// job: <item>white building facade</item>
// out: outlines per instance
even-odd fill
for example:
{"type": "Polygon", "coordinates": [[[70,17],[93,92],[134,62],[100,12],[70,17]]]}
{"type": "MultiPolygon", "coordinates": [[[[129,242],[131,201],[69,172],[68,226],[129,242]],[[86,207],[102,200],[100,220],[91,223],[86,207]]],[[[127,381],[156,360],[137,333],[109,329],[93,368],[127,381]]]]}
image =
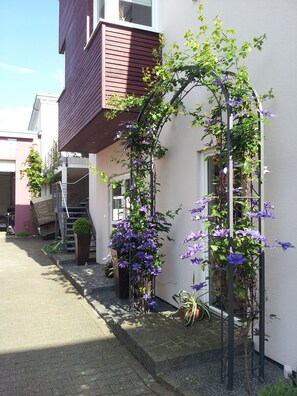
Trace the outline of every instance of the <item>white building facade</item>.
{"type": "MultiPolygon", "coordinates": [[[[204,12],[208,19],[208,24],[217,15],[222,19],[225,28],[234,28],[239,42],[248,41],[254,36],[267,35],[262,52],[254,51],[247,62],[251,83],[259,94],[265,93],[272,87],[275,97],[266,104],[269,110],[277,115],[272,124],[265,126],[265,164],[269,170],[265,183],[265,200],[270,201],[275,207],[275,220],[266,220],[265,234],[270,241],[277,238],[297,244],[297,217],[295,207],[297,192],[297,186],[294,179],[297,168],[295,122],[297,103],[295,88],[297,84],[297,76],[296,72],[297,58],[295,47],[297,32],[297,3],[289,0],[271,1],[214,0],[204,2],[204,12]]],[[[158,177],[161,187],[158,199],[158,209],[162,211],[174,210],[182,204],[182,211],[174,221],[171,234],[174,241],[165,245],[166,258],[162,273],[157,280],[157,296],[173,304],[172,295],[181,289],[188,289],[192,283],[192,267],[179,258],[184,251],[182,242],[186,236],[198,226],[191,221],[188,210],[192,208],[193,202],[207,193],[207,182],[204,145],[201,141],[202,132],[191,127],[191,121],[186,117],[179,116],[166,124],[161,136],[162,142],[168,149],[168,153],[158,164],[158,177]]],[[[284,252],[280,249],[266,251],[266,291],[267,295],[266,310],[267,314],[266,333],[269,337],[266,346],[266,356],[282,364],[297,369],[297,317],[296,312],[297,290],[297,253],[294,248],[284,252]],[[269,314],[276,315],[277,319],[271,320],[269,314]]],[[[100,178],[90,173],[90,209],[97,233],[97,261],[100,262],[109,253],[108,244],[113,222],[123,215],[121,196],[115,196],[107,184],[102,184],[100,178]]],[[[182,45],[184,34],[189,28],[197,32],[197,1],[160,0],[151,3],[154,8],[154,25],[148,28],[164,34],[168,46],[175,41],[182,45]]],[[[96,154],[91,154],[90,159],[94,166],[108,175],[127,177],[127,173],[110,159],[118,157],[123,153],[119,143],[114,144],[96,154]]],[[[204,94],[197,91],[186,99],[186,105],[191,106],[198,97],[198,103],[204,94]]],[[[196,274],[201,278],[195,281],[203,281],[206,275],[201,271],[196,274]]]]}

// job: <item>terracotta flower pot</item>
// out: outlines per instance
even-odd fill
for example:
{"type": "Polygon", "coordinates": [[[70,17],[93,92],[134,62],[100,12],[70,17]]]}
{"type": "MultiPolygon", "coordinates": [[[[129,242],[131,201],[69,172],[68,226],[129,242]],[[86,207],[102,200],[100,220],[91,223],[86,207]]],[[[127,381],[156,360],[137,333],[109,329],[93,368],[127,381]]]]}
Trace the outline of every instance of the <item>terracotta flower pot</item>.
{"type": "Polygon", "coordinates": [[[194,314],[194,318],[192,319],[193,312],[192,311],[188,312],[187,317],[186,315],[186,311],[185,307],[181,307],[181,316],[185,322],[192,322],[190,323],[197,321],[201,318],[203,314],[203,310],[201,307],[197,307],[194,314]]]}

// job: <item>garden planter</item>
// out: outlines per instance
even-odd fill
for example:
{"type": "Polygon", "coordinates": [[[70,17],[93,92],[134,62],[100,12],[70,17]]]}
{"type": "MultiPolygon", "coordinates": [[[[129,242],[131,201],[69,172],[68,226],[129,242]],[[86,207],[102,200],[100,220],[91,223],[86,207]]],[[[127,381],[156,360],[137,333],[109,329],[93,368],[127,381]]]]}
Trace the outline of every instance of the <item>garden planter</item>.
{"type": "Polygon", "coordinates": [[[89,258],[91,236],[91,234],[85,235],[80,235],[74,234],[75,236],[75,250],[76,260],[78,265],[85,265],[89,258]]]}
{"type": "Polygon", "coordinates": [[[203,315],[203,308],[197,308],[194,313],[194,317],[192,320],[193,313],[192,311],[188,312],[187,311],[183,306],[181,309],[181,315],[182,319],[186,322],[190,322],[192,323],[201,319],[202,319],[203,315]]]}
{"type": "Polygon", "coordinates": [[[121,299],[124,299],[129,298],[129,269],[127,268],[120,268],[118,265],[118,260],[117,251],[113,249],[112,249],[111,253],[113,266],[113,275],[115,283],[115,287],[117,296],[121,299]]]}

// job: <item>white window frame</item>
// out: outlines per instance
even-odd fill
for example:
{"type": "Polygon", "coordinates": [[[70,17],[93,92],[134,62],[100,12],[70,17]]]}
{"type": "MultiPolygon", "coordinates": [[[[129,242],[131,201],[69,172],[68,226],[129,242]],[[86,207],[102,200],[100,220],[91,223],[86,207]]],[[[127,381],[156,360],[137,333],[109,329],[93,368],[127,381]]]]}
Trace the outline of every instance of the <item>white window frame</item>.
{"type": "MultiPolygon", "coordinates": [[[[157,0],[152,0],[152,6],[151,4],[152,12],[152,26],[142,25],[124,21],[119,20],[119,0],[93,0],[93,31],[95,30],[97,25],[102,21],[104,21],[126,26],[134,27],[150,31],[156,31],[156,20],[157,22],[156,13],[157,0]],[[100,1],[104,1],[105,9],[105,16],[102,20],[99,15],[99,5],[100,1]]],[[[124,0],[128,2],[133,2],[133,0],[124,0]]]]}
{"type": "Polygon", "coordinates": [[[111,181],[109,189],[109,196],[110,216],[110,232],[113,230],[117,223],[120,219],[114,220],[113,211],[113,199],[121,199],[125,201],[123,205],[123,210],[122,217],[120,218],[125,218],[128,212],[129,206],[129,204],[125,198],[124,195],[126,191],[125,186],[125,182],[130,179],[130,175],[129,174],[125,174],[120,176],[114,177],[111,181]],[[112,184],[113,181],[117,182],[120,181],[123,183],[122,187],[121,196],[114,196],[113,191],[114,190],[112,184]]]}
{"type": "MultiPolygon", "coordinates": [[[[198,153],[199,159],[198,164],[200,172],[197,174],[200,174],[200,189],[199,189],[201,193],[200,196],[204,196],[208,194],[208,163],[206,160],[206,158],[215,154],[214,150],[213,149],[209,149],[207,150],[199,151],[198,153]]],[[[204,276],[204,281],[207,281],[209,278],[209,272],[207,267],[203,272],[204,276]]],[[[209,301],[209,287],[208,289],[208,293],[204,296],[203,295],[204,302],[209,301]]],[[[204,257],[202,258],[207,259],[208,257],[208,246],[205,250],[204,257]]],[[[209,306],[212,312],[217,313],[216,311],[217,309],[209,304],[209,306]]],[[[203,232],[207,232],[204,227],[203,232]]]]}
{"type": "MultiPolygon", "coordinates": [[[[208,149],[198,153],[199,157],[199,165],[201,172],[200,187],[200,191],[202,192],[201,196],[205,196],[205,195],[209,194],[209,186],[208,163],[206,160],[207,157],[210,157],[216,154],[214,149],[208,149]]],[[[209,304],[209,308],[214,315],[221,316],[221,310],[213,305],[209,304]]],[[[242,323],[239,318],[235,316],[234,321],[235,319],[235,325],[239,326],[243,324],[242,323]]],[[[204,272],[205,274],[205,282],[208,278],[209,281],[209,271],[207,267],[204,272]]],[[[205,255],[204,259],[208,257],[208,246],[205,250],[205,255]]],[[[208,288],[208,292],[206,296],[206,300],[210,300],[209,295],[210,291],[208,288]]],[[[228,315],[227,312],[223,311],[223,316],[225,319],[228,315]]]]}

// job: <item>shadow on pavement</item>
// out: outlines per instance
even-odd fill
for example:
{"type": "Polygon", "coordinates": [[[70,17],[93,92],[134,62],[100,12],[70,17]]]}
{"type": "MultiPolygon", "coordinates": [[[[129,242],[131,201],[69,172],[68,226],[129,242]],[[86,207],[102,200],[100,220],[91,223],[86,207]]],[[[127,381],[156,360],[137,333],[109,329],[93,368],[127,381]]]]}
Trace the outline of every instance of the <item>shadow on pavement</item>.
{"type": "Polygon", "coordinates": [[[33,350],[0,354],[0,395],[30,395],[34,394],[51,395],[87,395],[92,394],[96,395],[131,394],[140,394],[151,395],[156,394],[147,388],[156,381],[146,376],[141,367],[135,367],[135,361],[131,356],[116,339],[109,340],[105,339],[75,344],[49,347],[33,350]],[[142,392],[138,393],[141,388],[142,392]]]}
{"type": "Polygon", "coordinates": [[[47,240],[42,240],[42,238],[37,236],[35,237],[24,237],[9,236],[1,234],[1,238],[5,243],[12,244],[18,249],[25,251],[27,256],[31,258],[37,264],[47,270],[40,274],[48,280],[55,282],[61,285],[66,293],[72,293],[77,294],[77,292],[72,286],[62,273],[60,269],[56,266],[52,260],[43,250],[45,245],[51,242],[47,240]]]}
{"type": "Polygon", "coordinates": [[[30,257],[40,265],[45,266],[52,265],[51,261],[48,257],[42,250],[46,242],[39,237],[38,236],[34,237],[23,237],[9,236],[5,235],[5,242],[10,244],[14,244],[17,248],[25,251],[28,257],[30,257]]]}

